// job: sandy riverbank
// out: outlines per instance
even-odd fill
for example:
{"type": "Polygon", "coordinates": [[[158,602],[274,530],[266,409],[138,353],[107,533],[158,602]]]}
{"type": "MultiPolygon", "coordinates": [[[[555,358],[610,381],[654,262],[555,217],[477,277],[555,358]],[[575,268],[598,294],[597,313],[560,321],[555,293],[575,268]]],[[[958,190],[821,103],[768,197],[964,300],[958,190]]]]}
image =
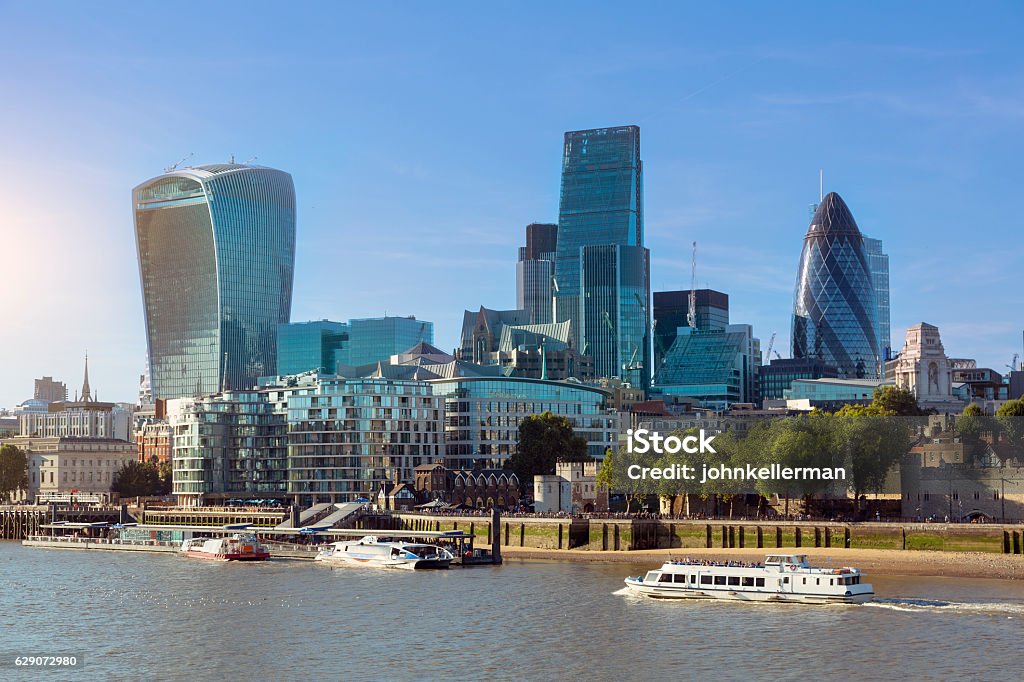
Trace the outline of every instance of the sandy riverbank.
{"type": "Polygon", "coordinates": [[[855,566],[870,574],[885,575],[911,575],[1007,579],[1024,580],[1024,556],[983,553],[822,548],[784,549],[672,549],[625,551],[554,550],[512,547],[502,547],[503,557],[510,559],[539,559],[565,561],[646,564],[655,565],[670,557],[696,557],[714,560],[742,559],[747,561],[763,559],[769,552],[808,554],[811,564],[830,567],[855,566]]]}

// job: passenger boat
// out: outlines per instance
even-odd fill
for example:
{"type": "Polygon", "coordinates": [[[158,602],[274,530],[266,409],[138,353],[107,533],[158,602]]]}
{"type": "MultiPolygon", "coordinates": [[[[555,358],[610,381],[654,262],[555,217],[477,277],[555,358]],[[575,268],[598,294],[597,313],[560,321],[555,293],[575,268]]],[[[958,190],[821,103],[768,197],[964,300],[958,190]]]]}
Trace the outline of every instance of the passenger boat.
{"type": "Polygon", "coordinates": [[[452,553],[445,549],[434,545],[396,542],[374,536],[368,536],[356,541],[343,541],[331,543],[318,553],[315,559],[322,562],[408,569],[447,568],[454,557],[452,553]]]}
{"type": "Polygon", "coordinates": [[[260,561],[268,559],[270,555],[269,550],[254,535],[234,534],[230,537],[210,538],[193,538],[185,540],[181,546],[181,551],[186,557],[233,561],[260,561]]]}
{"type": "Polygon", "coordinates": [[[827,568],[813,567],[808,563],[806,555],[769,555],[763,563],[749,563],[738,561],[715,562],[692,559],[666,562],[659,570],[651,570],[645,576],[627,577],[624,582],[630,591],[654,598],[705,599],[722,599],[744,601],[788,602],[819,604],[841,604],[864,603],[875,595],[871,584],[862,581],[863,574],[856,568],[827,568]]]}

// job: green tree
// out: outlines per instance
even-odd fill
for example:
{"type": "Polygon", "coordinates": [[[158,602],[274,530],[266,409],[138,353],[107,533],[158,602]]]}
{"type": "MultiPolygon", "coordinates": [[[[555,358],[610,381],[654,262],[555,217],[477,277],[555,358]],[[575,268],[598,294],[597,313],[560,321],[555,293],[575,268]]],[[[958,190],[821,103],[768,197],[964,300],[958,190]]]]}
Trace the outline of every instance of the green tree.
{"type": "Polygon", "coordinates": [[[996,420],[1007,437],[1009,444],[1016,449],[1021,448],[1024,443],[1024,399],[1015,399],[1006,402],[997,409],[996,420]]]}
{"type": "Polygon", "coordinates": [[[111,485],[111,491],[118,493],[123,497],[150,496],[160,494],[162,484],[157,466],[149,462],[141,462],[133,460],[126,463],[115,473],[111,485]]]}
{"type": "Polygon", "coordinates": [[[885,385],[875,389],[871,406],[877,409],[877,414],[881,416],[921,416],[925,414],[919,406],[916,398],[910,391],[891,385],[885,385]]]}
{"type": "Polygon", "coordinates": [[[28,487],[28,462],[26,452],[12,444],[5,444],[0,449],[0,499],[9,500],[12,494],[28,487]]]}
{"type": "Polygon", "coordinates": [[[596,477],[595,482],[598,486],[607,486],[609,492],[614,491],[624,493],[626,501],[626,512],[630,513],[633,503],[639,504],[650,494],[657,492],[655,482],[647,478],[635,479],[628,475],[629,467],[635,464],[647,467],[652,466],[651,458],[629,452],[628,447],[623,447],[617,451],[607,450],[596,477]]]}
{"type": "Polygon", "coordinates": [[[991,430],[992,425],[988,423],[991,418],[984,415],[980,407],[975,403],[970,403],[964,409],[962,414],[957,418],[955,428],[960,434],[965,450],[965,460],[970,463],[975,463],[985,449],[985,444],[981,438],[982,433],[991,430]]]}
{"type": "Polygon", "coordinates": [[[909,451],[913,443],[910,426],[906,421],[898,418],[877,416],[848,416],[838,418],[836,435],[846,453],[847,469],[855,496],[855,506],[859,506],[859,499],[865,492],[880,492],[889,472],[909,451]]]}
{"type": "Polygon", "coordinates": [[[554,475],[556,462],[589,461],[586,439],[574,434],[572,422],[566,417],[547,412],[539,415],[531,415],[521,422],[518,431],[518,441],[516,451],[508,460],[507,467],[515,472],[524,485],[530,485],[535,475],[554,475]]]}

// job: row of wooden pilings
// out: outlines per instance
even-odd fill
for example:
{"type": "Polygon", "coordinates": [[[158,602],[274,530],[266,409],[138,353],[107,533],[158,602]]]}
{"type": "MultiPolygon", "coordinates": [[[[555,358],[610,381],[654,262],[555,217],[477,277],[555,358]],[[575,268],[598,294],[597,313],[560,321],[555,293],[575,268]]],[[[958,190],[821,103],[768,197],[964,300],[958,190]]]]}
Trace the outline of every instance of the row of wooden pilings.
{"type": "Polygon", "coordinates": [[[20,540],[30,535],[40,535],[40,526],[48,521],[48,517],[45,511],[41,510],[17,509],[0,509],[0,539],[7,540],[20,540]]]}

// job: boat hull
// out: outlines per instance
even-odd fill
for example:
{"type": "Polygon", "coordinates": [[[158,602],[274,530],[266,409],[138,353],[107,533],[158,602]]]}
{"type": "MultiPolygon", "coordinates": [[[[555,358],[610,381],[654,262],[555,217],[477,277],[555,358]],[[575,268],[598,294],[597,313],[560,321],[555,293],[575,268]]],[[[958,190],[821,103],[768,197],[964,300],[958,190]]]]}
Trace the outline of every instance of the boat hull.
{"type": "Polygon", "coordinates": [[[318,556],[315,560],[334,565],[348,565],[378,568],[388,568],[408,570],[448,569],[451,559],[431,559],[397,560],[370,558],[364,558],[352,556],[318,556]]]}
{"type": "Polygon", "coordinates": [[[184,553],[185,557],[211,560],[226,561],[262,561],[270,559],[270,553],[239,553],[217,554],[195,550],[189,550],[184,553]]]}
{"type": "Polygon", "coordinates": [[[634,578],[627,578],[624,582],[631,593],[639,594],[657,599],[702,599],[773,603],[794,603],[826,605],[831,604],[860,604],[871,600],[874,596],[873,591],[848,595],[833,595],[726,589],[707,589],[683,587],[671,588],[648,584],[634,578]]]}

